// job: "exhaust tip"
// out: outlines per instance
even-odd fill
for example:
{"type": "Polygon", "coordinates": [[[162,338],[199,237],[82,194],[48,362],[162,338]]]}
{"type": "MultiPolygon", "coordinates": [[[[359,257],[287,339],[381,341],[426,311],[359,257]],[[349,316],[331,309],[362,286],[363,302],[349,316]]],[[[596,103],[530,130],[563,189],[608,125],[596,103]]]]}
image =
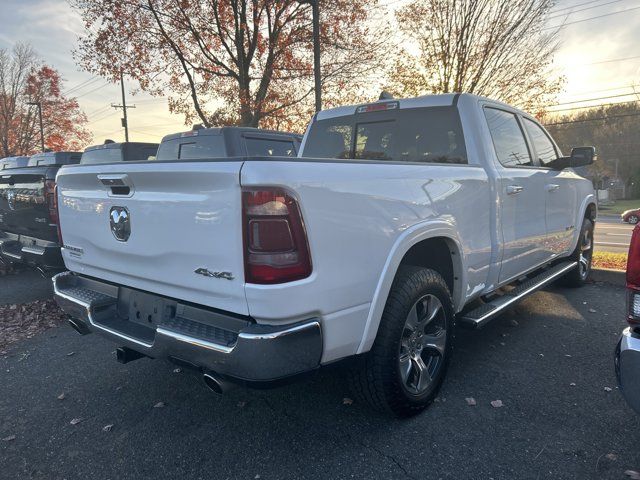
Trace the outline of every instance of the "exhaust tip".
{"type": "Polygon", "coordinates": [[[211,373],[205,373],[203,376],[204,383],[210,390],[218,395],[224,395],[226,388],[226,383],[216,375],[211,373]]]}
{"type": "Polygon", "coordinates": [[[68,324],[77,332],[81,335],[87,335],[87,334],[91,333],[87,326],[82,321],[69,317],[68,320],[68,324]]]}

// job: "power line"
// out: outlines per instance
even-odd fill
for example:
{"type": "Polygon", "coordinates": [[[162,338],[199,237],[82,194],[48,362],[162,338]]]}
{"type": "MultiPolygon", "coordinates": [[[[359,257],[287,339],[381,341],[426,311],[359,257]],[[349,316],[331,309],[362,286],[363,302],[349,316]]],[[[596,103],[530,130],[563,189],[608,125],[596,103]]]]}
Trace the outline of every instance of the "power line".
{"type": "Polygon", "coordinates": [[[610,4],[617,3],[618,3],[625,0],[611,0],[609,1],[601,4],[580,9],[557,15],[552,16],[548,18],[547,19],[547,20],[551,20],[556,18],[565,17],[584,11],[602,7],[610,4]]]}
{"type": "Polygon", "coordinates": [[[555,29],[558,28],[560,29],[570,25],[601,18],[619,14],[640,9],[640,6],[627,9],[609,13],[583,19],[565,23],[559,25],[553,26],[545,27],[541,30],[555,29]]]}
{"type": "Polygon", "coordinates": [[[75,97],[76,99],[81,98],[85,96],[95,92],[105,87],[111,83],[108,81],[94,89],[91,90],[75,97]]]}
{"type": "Polygon", "coordinates": [[[92,83],[94,83],[99,80],[100,80],[100,77],[96,77],[94,76],[89,79],[84,81],[79,84],[69,88],[63,92],[62,93],[63,95],[67,95],[73,92],[83,88],[87,86],[92,83]]]}
{"type": "Polygon", "coordinates": [[[635,91],[630,93],[612,95],[595,98],[578,100],[560,103],[552,105],[546,105],[546,107],[551,108],[557,106],[569,105],[579,103],[589,102],[601,100],[607,100],[607,99],[623,97],[627,96],[636,95],[635,91]]]}
{"type": "Polygon", "coordinates": [[[632,100],[630,101],[614,102],[610,103],[600,104],[594,105],[568,108],[553,110],[551,110],[547,113],[555,113],[575,110],[586,109],[595,109],[612,106],[629,104],[638,102],[638,100],[632,100]]]}
{"type": "Polygon", "coordinates": [[[600,2],[603,0],[591,0],[586,2],[578,4],[551,10],[552,11],[549,12],[553,14],[563,10],[571,10],[571,9],[598,2],[600,2]]]}
{"type": "Polygon", "coordinates": [[[545,126],[549,126],[569,124],[582,123],[593,121],[603,120],[607,120],[615,118],[619,118],[640,116],[640,113],[631,113],[629,114],[624,114],[596,117],[588,119],[578,120],[565,121],[550,123],[546,123],[545,126]]]}

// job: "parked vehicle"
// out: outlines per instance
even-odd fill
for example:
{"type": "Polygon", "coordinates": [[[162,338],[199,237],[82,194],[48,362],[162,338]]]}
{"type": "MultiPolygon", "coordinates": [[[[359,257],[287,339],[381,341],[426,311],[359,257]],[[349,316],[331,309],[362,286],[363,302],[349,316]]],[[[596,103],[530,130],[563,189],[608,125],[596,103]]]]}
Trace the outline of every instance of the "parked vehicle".
{"type": "MultiPolygon", "coordinates": [[[[591,182],[575,174],[571,167],[592,163],[594,147],[576,148],[565,158],[536,118],[499,102],[467,94],[449,94],[335,108],[317,113],[305,133],[299,158],[261,156],[249,158],[214,158],[221,144],[209,150],[207,160],[189,161],[187,155],[164,155],[166,161],[64,168],[58,176],[65,263],[70,271],[54,278],[55,297],[79,333],[99,332],[120,345],[117,358],[124,363],[142,356],[165,358],[200,369],[209,388],[221,393],[229,380],[252,384],[286,380],[339,360],[351,359],[354,390],[375,407],[399,415],[415,414],[433,401],[443,380],[452,354],[455,323],[478,328],[524,297],[560,277],[569,285],[581,286],[590,272],[596,199],[591,182]]],[[[157,154],[161,160],[166,137],[157,154]]]]}
{"type": "Polygon", "coordinates": [[[297,156],[302,136],[297,134],[243,127],[203,128],[197,125],[190,131],[167,135],[163,138],[158,150],[157,161],[209,159],[213,158],[257,156],[270,157],[293,157],[297,156]]]}
{"type": "Polygon", "coordinates": [[[640,224],[633,229],[628,256],[626,277],[627,291],[627,320],[629,327],[624,330],[617,345],[615,359],[616,372],[620,389],[629,405],[638,413],[640,413],[640,224]]]}
{"type": "Polygon", "coordinates": [[[0,170],[24,167],[28,165],[29,157],[27,156],[15,156],[11,157],[7,157],[0,159],[0,170]]]}
{"type": "Polygon", "coordinates": [[[118,143],[111,140],[107,140],[101,145],[97,145],[86,148],[82,155],[80,163],[83,164],[115,163],[125,161],[144,161],[156,158],[159,143],[126,142],[118,143]]]}
{"type": "MultiPolygon", "coordinates": [[[[43,273],[64,269],[64,264],[60,251],[61,242],[59,234],[55,177],[61,166],[80,163],[81,152],[46,152],[30,156],[26,166],[0,170],[0,262],[11,264],[26,264],[36,267],[43,273]]],[[[24,165],[24,156],[14,164],[24,165]]]]}
{"type": "Polygon", "coordinates": [[[624,222],[629,223],[634,225],[637,224],[640,219],[640,209],[631,209],[626,211],[621,214],[621,220],[624,222]]]}

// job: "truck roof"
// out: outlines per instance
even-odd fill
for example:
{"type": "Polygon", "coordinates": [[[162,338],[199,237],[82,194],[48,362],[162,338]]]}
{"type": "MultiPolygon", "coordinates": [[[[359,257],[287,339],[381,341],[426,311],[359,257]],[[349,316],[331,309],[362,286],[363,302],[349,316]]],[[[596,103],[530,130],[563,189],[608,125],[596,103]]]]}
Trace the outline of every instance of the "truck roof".
{"type": "Polygon", "coordinates": [[[182,137],[193,136],[209,136],[220,135],[225,131],[234,131],[242,133],[254,133],[262,135],[288,136],[302,140],[302,135],[294,133],[248,127],[216,127],[214,128],[205,128],[193,129],[189,131],[175,133],[167,135],[162,138],[162,142],[164,142],[182,137]]]}
{"type": "Polygon", "coordinates": [[[103,144],[95,145],[85,148],[84,152],[92,151],[96,150],[105,149],[121,149],[125,146],[132,146],[153,147],[157,147],[158,145],[157,143],[147,142],[106,142],[103,144]]]}
{"type": "Polygon", "coordinates": [[[7,157],[0,159],[0,170],[15,168],[19,168],[27,166],[30,156],[14,156],[12,157],[7,157]]]}
{"type": "Polygon", "coordinates": [[[36,154],[30,157],[28,164],[29,167],[34,166],[52,166],[72,164],[76,164],[80,162],[81,152],[63,151],[65,152],[45,152],[36,154]]]}
{"type": "Polygon", "coordinates": [[[437,94],[427,95],[409,98],[402,98],[396,99],[390,98],[386,98],[371,102],[360,104],[336,107],[331,109],[323,110],[317,113],[315,120],[320,120],[349,115],[353,115],[359,107],[382,103],[397,102],[399,109],[409,108],[432,107],[451,106],[461,97],[479,101],[488,101],[508,107],[509,109],[518,110],[513,107],[498,101],[477,95],[465,93],[448,93],[446,94],[437,94]]]}

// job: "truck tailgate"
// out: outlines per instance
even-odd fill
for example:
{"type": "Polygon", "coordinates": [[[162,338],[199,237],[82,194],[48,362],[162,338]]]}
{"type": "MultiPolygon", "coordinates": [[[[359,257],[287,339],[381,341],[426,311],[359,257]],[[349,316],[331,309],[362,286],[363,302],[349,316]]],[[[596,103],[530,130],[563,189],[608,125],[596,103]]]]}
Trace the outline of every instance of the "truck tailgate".
{"type": "Polygon", "coordinates": [[[244,290],[243,246],[239,176],[242,161],[200,162],[183,162],[157,162],[70,167],[63,168],[58,175],[59,206],[65,264],[71,271],[159,294],[244,315],[248,314],[244,290]]]}
{"type": "Polygon", "coordinates": [[[0,230],[9,233],[28,236],[50,241],[57,241],[57,230],[55,225],[50,226],[49,209],[45,196],[45,183],[46,169],[38,169],[34,172],[28,172],[28,168],[24,169],[17,169],[11,173],[6,169],[0,176],[0,230]]]}

